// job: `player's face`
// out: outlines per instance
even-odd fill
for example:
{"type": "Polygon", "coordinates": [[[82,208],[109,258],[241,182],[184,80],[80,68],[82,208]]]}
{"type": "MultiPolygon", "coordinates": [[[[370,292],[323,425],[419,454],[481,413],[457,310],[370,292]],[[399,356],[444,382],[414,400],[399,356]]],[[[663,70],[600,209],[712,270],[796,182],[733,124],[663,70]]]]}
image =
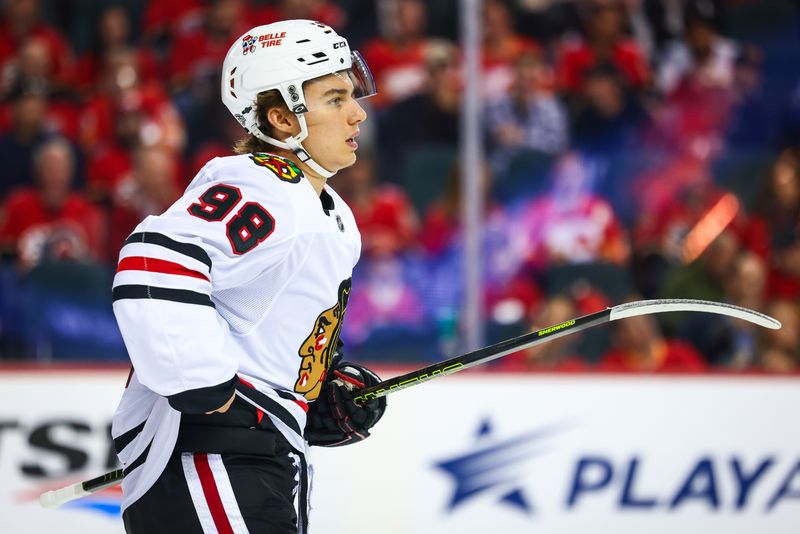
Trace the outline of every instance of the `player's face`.
{"type": "Polygon", "coordinates": [[[366,113],[354,97],[354,87],[348,76],[343,73],[336,73],[307,83],[304,87],[304,93],[308,110],[305,115],[309,136],[302,143],[316,161],[325,169],[334,172],[354,164],[356,160],[357,138],[359,131],[359,124],[367,118],[366,113]]]}

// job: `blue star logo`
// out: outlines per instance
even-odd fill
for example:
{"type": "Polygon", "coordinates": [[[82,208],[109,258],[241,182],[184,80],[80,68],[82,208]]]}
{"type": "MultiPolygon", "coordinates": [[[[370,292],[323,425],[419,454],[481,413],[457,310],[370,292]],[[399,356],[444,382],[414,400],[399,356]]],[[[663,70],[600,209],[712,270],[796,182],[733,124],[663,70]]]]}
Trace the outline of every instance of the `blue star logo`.
{"type": "Polygon", "coordinates": [[[452,511],[461,504],[482,494],[491,493],[500,493],[499,501],[518,509],[531,516],[534,510],[533,505],[520,484],[521,466],[531,459],[547,452],[538,446],[548,437],[558,432],[554,426],[539,428],[516,437],[493,443],[490,420],[486,419],[480,423],[476,437],[477,449],[444,461],[436,462],[435,467],[442,470],[453,478],[455,489],[448,505],[448,511],[452,511]]]}

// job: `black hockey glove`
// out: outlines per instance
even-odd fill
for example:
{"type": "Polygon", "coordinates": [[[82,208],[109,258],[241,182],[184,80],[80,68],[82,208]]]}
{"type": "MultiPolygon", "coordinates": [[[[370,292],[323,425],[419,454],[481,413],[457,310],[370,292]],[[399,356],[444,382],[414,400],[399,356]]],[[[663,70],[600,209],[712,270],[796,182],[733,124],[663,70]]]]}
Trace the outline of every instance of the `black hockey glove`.
{"type": "Polygon", "coordinates": [[[380,379],[376,374],[366,368],[350,362],[342,361],[341,356],[337,354],[328,372],[327,377],[319,396],[309,407],[305,429],[305,438],[310,445],[331,447],[352,444],[366,439],[371,434],[367,431],[374,426],[382,416],[386,408],[386,397],[368,401],[360,406],[353,401],[356,391],[379,383],[380,379]]]}

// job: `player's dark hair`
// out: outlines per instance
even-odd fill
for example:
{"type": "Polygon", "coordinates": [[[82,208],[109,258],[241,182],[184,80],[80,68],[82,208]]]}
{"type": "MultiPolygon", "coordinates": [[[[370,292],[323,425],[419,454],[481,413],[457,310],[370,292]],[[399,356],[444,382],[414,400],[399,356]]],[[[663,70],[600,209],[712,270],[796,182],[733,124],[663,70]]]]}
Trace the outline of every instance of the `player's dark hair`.
{"type": "MultiPolygon", "coordinates": [[[[257,120],[263,132],[270,137],[274,137],[274,130],[266,118],[268,110],[275,107],[282,107],[288,109],[280,93],[277,89],[265,91],[258,94],[255,105],[257,120]]],[[[234,147],[235,154],[251,154],[261,152],[273,152],[276,147],[251,134],[237,142],[234,147]]]]}

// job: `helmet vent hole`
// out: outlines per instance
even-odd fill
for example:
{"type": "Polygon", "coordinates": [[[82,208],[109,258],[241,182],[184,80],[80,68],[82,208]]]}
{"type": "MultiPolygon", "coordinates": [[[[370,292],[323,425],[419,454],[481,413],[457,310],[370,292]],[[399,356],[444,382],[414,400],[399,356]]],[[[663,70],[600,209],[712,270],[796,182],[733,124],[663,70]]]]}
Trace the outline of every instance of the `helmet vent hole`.
{"type": "Polygon", "coordinates": [[[297,58],[298,61],[301,62],[305,63],[305,59],[303,58],[297,58]]]}
{"type": "Polygon", "coordinates": [[[237,98],[237,97],[234,91],[231,90],[230,93],[233,98],[237,98]]]}
{"type": "Polygon", "coordinates": [[[309,66],[315,65],[324,62],[328,61],[330,59],[325,52],[319,51],[321,52],[316,52],[310,55],[309,59],[314,59],[314,61],[310,61],[306,63],[309,66]]]}
{"type": "Polygon", "coordinates": [[[238,67],[235,67],[231,70],[230,75],[232,76],[234,75],[238,67]]]}
{"type": "Polygon", "coordinates": [[[296,41],[296,44],[300,44],[310,42],[310,39],[304,39],[296,41]]]}
{"type": "Polygon", "coordinates": [[[229,82],[230,87],[233,89],[235,86],[235,81],[234,79],[230,79],[229,82]]]}

